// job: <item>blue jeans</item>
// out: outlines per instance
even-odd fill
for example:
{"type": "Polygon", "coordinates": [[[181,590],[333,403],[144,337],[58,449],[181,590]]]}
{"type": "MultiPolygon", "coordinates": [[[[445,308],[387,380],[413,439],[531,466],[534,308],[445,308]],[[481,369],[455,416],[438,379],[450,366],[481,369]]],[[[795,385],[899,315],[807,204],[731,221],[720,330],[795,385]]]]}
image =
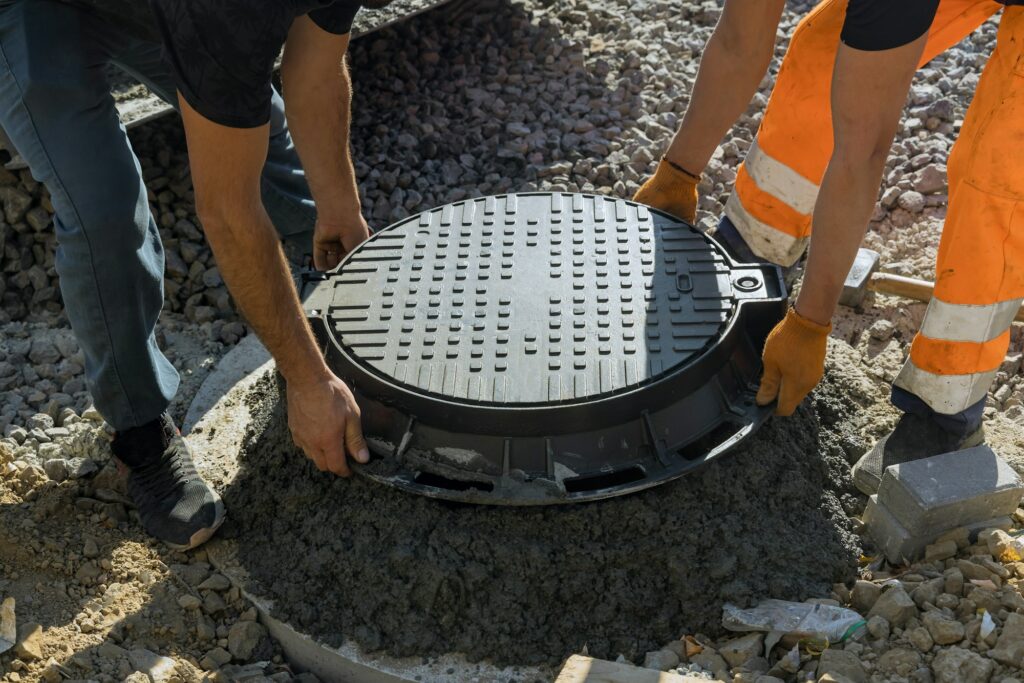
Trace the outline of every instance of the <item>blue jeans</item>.
{"type": "MultiPolygon", "coordinates": [[[[118,116],[105,71],[110,63],[133,75],[168,102],[177,104],[172,77],[162,62],[160,44],[131,34],[88,12],[53,0],[0,0],[0,124],[28,163],[35,178],[47,186],[56,213],[54,222],[58,243],[56,266],[67,313],[85,357],[87,382],[98,410],[115,429],[122,430],[145,424],[165,411],[179,384],[178,373],[156,345],[155,326],[163,304],[164,253],[158,230],[150,211],[138,161],[118,116]]],[[[264,203],[280,234],[298,239],[312,230],[316,210],[284,120],[283,102],[275,92],[268,157],[263,176],[264,203]]]]}

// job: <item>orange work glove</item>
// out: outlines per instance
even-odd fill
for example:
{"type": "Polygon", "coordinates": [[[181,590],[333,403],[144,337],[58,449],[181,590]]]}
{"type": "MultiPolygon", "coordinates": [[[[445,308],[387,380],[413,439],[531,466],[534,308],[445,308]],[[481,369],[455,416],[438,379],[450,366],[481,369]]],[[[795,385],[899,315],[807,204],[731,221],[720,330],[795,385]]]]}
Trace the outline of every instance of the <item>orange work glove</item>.
{"type": "Polygon", "coordinates": [[[824,373],[827,339],[833,325],[821,325],[804,318],[791,307],[784,320],[773,329],[767,338],[763,354],[764,371],[756,400],[758,405],[766,405],[778,398],[775,415],[790,416],[806,396],[820,381],[824,373]]]}
{"type": "Polygon", "coordinates": [[[697,186],[701,179],[700,175],[694,175],[663,157],[654,175],[646,181],[634,196],[633,201],[667,212],[692,224],[695,220],[698,199],[697,186]]]}

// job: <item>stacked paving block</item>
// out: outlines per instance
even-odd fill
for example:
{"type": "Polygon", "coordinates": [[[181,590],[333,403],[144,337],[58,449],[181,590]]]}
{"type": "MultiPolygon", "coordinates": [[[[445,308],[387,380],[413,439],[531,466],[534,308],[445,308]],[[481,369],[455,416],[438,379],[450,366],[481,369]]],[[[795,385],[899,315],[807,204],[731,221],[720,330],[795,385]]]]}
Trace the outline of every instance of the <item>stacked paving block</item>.
{"type": "Polygon", "coordinates": [[[1009,528],[1010,518],[1024,495],[1024,484],[1010,465],[987,446],[979,446],[886,468],[878,492],[870,498],[863,517],[869,534],[891,563],[899,563],[917,559],[928,545],[945,532],[960,527],[973,531],[993,527],[1009,528]]]}

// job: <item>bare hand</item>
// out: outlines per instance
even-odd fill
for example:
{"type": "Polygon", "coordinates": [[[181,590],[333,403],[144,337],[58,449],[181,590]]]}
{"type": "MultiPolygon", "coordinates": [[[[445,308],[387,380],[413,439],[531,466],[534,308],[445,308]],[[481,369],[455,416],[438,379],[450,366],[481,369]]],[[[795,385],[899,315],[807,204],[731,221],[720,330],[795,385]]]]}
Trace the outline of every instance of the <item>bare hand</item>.
{"type": "Polygon", "coordinates": [[[361,214],[357,213],[348,219],[330,221],[318,219],[315,227],[314,240],[314,264],[317,270],[324,271],[335,268],[347,254],[369,237],[369,226],[361,214]]]}
{"type": "Polygon", "coordinates": [[[351,392],[345,383],[329,372],[325,377],[310,383],[300,384],[291,382],[287,383],[288,422],[294,441],[314,463],[320,471],[329,471],[343,477],[351,476],[351,471],[346,460],[346,453],[362,464],[369,462],[369,451],[361,429],[359,408],[351,392]]]}

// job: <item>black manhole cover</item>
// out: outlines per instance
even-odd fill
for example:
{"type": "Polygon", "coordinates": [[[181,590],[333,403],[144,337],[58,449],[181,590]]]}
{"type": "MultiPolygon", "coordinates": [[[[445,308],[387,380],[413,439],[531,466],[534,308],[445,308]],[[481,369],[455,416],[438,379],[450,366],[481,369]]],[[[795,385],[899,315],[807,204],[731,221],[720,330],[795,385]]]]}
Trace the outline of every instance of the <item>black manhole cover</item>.
{"type": "Polygon", "coordinates": [[[735,446],[752,433],[768,413],[753,404],[764,337],[785,312],[785,289],[775,266],[735,265],[714,242],[679,220],[631,202],[582,194],[532,193],[469,200],[427,211],[382,230],[358,248],[306,298],[306,307],[331,367],[356,389],[364,414],[364,428],[377,458],[360,471],[386,483],[426,495],[460,501],[502,504],[544,504],[602,498],[645,488],[680,476],[735,446]]]}

